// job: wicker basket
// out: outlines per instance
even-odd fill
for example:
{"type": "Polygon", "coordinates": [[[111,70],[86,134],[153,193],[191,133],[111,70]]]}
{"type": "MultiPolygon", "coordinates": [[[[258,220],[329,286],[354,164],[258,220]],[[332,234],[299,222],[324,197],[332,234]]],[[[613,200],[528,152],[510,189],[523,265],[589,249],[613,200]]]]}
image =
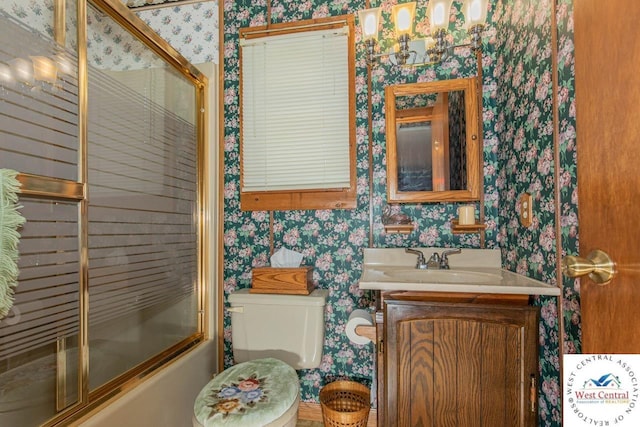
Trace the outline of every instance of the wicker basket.
{"type": "Polygon", "coordinates": [[[366,427],[370,409],[370,390],[365,386],[356,382],[343,380],[330,383],[322,388],[320,392],[320,401],[322,410],[324,426],[332,427],[366,427]]]}

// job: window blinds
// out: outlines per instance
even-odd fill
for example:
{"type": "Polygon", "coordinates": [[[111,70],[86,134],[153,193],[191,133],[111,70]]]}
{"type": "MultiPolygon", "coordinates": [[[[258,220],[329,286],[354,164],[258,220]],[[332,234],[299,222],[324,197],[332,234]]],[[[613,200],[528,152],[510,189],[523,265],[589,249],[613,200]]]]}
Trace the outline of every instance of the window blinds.
{"type": "Polygon", "coordinates": [[[242,71],[242,188],[242,192],[341,188],[348,188],[350,184],[349,144],[350,140],[349,113],[348,26],[340,29],[318,30],[243,40],[241,45],[242,71]]]}

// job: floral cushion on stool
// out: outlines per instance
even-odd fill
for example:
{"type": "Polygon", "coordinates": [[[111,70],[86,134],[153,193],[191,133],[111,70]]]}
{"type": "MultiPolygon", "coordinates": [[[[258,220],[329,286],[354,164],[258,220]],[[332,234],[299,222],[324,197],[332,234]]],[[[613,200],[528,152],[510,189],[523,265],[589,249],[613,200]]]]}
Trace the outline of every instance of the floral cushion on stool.
{"type": "Polygon", "coordinates": [[[240,427],[263,426],[279,418],[292,406],[298,397],[299,389],[299,380],[296,372],[292,367],[281,361],[273,358],[266,358],[241,363],[222,372],[209,382],[200,392],[194,404],[195,419],[204,427],[223,426],[236,426],[240,427]]]}

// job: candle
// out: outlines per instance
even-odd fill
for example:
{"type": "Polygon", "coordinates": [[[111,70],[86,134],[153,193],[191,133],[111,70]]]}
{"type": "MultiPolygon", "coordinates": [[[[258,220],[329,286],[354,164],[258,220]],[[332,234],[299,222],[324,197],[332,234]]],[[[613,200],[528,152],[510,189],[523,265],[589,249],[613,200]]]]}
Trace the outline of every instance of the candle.
{"type": "Polygon", "coordinates": [[[475,224],[475,205],[463,205],[458,208],[458,214],[459,218],[458,223],[460,225],[471,225],[475,224]]]}

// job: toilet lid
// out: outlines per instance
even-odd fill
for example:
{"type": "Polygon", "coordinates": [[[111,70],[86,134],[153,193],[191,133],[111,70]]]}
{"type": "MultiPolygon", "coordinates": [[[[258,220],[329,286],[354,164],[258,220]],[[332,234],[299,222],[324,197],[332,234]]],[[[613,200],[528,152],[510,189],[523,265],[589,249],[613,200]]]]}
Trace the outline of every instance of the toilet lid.
{"type": "Polygon", "coordinates": [[[279,418],[292,406],[298,397],[299,387],[299,380],[296,372],[292,367],[281,361],[273,358],[266,358],[240,363],[222,372],[209,382],[200,392],[194,404],[194,414],[199,423],[205,427],[222,426],[237,426],[242,427],[263,426],[279,418]]]}

